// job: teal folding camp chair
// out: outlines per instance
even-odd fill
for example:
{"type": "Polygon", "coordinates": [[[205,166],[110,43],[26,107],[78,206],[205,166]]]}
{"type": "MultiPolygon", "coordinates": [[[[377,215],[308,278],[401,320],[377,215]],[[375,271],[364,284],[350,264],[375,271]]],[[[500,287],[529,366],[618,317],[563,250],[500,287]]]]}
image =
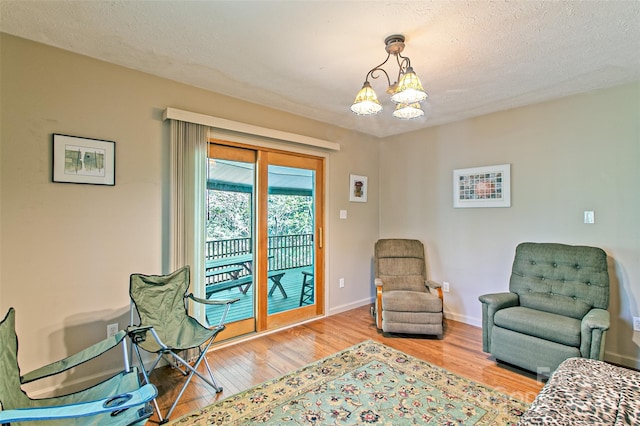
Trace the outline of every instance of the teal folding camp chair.
{"type": "Polygon", "coordinates": [[[153,412],[150,403],[157,395],[156,387],[149,384],[140,387],[137,369],[129,365],[125,338],[126,334],[124,330],[111,337],[69,357],[21,376],[17,358],[18,342],[15,330],[15,311],[12,307],[0,324],[0,370],[2,374],[0,378],[0,425],[15,423],[25,425],[48,419],[47,425],[143,425],[153,412]],[[125,370],[111,378],[87,389],[63,396],[38,399],[32,399],[22,390],[21,385],[63,372],[95,358],[120,344],[123,346],[125,370]]]}
{"type": "Polygon", "coordinates": [[[224,322],[231,305],[240,299],[218,300],[201,299],[188,292],[190,281],[190,270],[188,265],[168,275],[152,275],[132,274],[130,278],[130,295],[132,303],[131,318],[132,325],[128,328],[140,365],[144,365],[140,349],[157,355],[153,363],[142,369],[145,380],[149,383],[149,375],[163,358],[180,369],[187,378],[176,399],[163,418],[156,400],[154,403],[160,422],[164,423],[168,420],[189,383],[194,376],[198,376],[219,393],[222,389],[215,380],[205,354],[216,337],[225,327],[224,322]],[[225,309],[218,324],[211,328],[205,327],[194,318],[188,315],[188,301],[210,305],[224,305],[225,309]],[[197,349],[192,365],[178,353],[197,349]],[[203,361],[208,373],[208,377],[196,370],[203,361]],[[134,311],[137,311],[140,324],[134,325],[134,311]],[[146,335],[151,333],[152,339],[146,335]]]}

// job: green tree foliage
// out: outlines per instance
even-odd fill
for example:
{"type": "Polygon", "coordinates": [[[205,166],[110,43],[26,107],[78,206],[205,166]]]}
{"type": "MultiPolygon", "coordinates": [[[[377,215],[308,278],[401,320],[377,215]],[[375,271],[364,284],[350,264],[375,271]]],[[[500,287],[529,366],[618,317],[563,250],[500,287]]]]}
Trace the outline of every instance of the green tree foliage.
{"type": "MultiPolygon", "coordinates": [[[[251,194],[239,192],[208,190],[208,204],[206,228],[207,232],[207,240],[214,240],[251,237],[251,194]]],[[[279,195],[268,195],[268,235],[284,235],[309,234],[313,232],[313,205],[311,196],[279,195]]]]}
{"type": "Polygon", "coordinates": [[[284,235],[307,234],[312,233],[313,227],[313,216],[312,197],[308,196],[278,195],[270,195],[268,202],[268,235],[276,235],[280,236],[284,235]]]}
{"type": "Polygon", "coordinates": [[[251,237],[251,194],[247,193],[213,190],[207,190],[207,213],[206,229],[207,233],[206,237],[207,241],[214,240],[251,237]]]}

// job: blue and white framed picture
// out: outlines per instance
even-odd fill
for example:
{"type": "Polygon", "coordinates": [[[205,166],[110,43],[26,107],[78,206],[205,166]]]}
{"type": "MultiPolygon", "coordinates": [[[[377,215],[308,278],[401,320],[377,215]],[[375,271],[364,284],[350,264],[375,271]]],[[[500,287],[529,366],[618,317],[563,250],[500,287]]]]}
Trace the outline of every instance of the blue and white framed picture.
{"type": "Polygon", "coordinates": [[[500,165],[479,167],[453,170],[453,208],[459,208],[492,207],[511,207],[510,190],[510,164],[502,164],[500,165]]]}

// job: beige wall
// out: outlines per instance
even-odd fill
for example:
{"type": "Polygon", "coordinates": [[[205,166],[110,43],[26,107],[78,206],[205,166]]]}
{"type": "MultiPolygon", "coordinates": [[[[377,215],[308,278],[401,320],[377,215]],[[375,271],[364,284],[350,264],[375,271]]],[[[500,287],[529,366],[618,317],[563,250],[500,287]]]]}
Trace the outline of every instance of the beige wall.
{"type": "Polygon", "coordinates": [[[438,127],[382,141],[306,119],[2,34],[1,39],[0,109],[0,316],[11,306],[16,307],[21,366],[26,371],[73,352],[103,337],[107,324],[117,321],[124,326],[128,311],[128,279],[131,272],[166,273],[168,142],[168,127],[160,115],[169,106],[340,143],[341,151],[329,155],[327,179],[327,310],[329,314],[367,303],[372,299],[371,257],[377,237],[402,236],[419,238],[427,244],[432,278],[451,282],[451,292],[446,295],[446,316],[476,325],[480,324],[479,294],[506,289],[513,249],[519,241],[554,241],[602,246],[610,256],[613,273],[611,311],[614,324],[607,343],[607,359],[638,366],[640,337],[631,331],[630,317],[640,315],[640,227],[634,222],[640,207],[640,193],[634,185],[640,180],[639,85],[615,88],[438,127]],[[62,133],[116,141],[116,187],[109,187],[51,183],[51,133],[62,133]],[[452,169],[503,163],[512,163],[512,207],[508,209],[452,209],[452,169]],[[348,203],[349,173],[369,176],[369,203],[348,203]],[[583,210],[596,210],[596,225],[581,223],[583,210]],[[348,219],[340,221],[338,213],[347,209],[348,219]],[[338,278],[345,278],[345,289],[338,289],[338,278]]]}
{"type": "Polygon", "coordinates": [[[376,239],[379,220],[377,190],[372,191],[366,204],[348,202],[348,173],[368,174],[371,188],[376,188],[378,168],[378,142],[360,134],[205,91],[3,34],[1,38],[1,76],[0,215],[0,317],[12,306],[17,310],[17,330],[20,341],[19,359],[24,372],[66,355],[104,337],[107,324],[114,322],[126,325],[129,304],[128,289],[129,274],[136,272],[155,274],[166,272],[166,259],[168,184],[168,124],[160,118],[165,107],[173,107],[251,124],[337,142],[342,146],[341,151],[329,154],[327,177],[327,234],[330,250],[327,259],[328,314],[369,303],[371,295],[370,253],[376,239]],[[51,183],[52,132],[116,141],[116,183],[114,187],[51,183]],[[338,220],[339,209],[349,209],[349,219],[338,220]],[[338,288],[338,277],[344,277],[347,284],[343,290],[338,288]]]}
{"type": "Polygon", "coordinates": [[[402,236],[421,239],[427,246],[431,278],[450,282],[451,292],[444,295],[446,317],[481,326],[481,306],[477,299],[482,293],[506,291],[515,247],[519,242],[528,241],[590,245],[602,247],[610,258],[612,326],[607,338],[606,359],[640,368],[640,333],[632,331],[632,316],[640,316],[640,225],[638,221],[640,209],[640,84],[633,84],[480,117],[384,140],[381,144],[380,237],[402,236]],[[500,164],[511,163],[512,208],[473,208],[453,209],[452,204],[452,173],[454,169],[500,164]],[[584,210],[595,210],[595,225],[583,224],[584,210]]]}

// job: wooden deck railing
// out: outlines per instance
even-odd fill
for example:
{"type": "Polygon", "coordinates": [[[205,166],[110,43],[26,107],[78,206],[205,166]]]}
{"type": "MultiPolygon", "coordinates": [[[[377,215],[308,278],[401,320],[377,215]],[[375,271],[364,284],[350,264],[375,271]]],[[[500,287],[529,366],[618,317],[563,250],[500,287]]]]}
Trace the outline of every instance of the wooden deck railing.
{"type": "MultiPolygon", "coordinates": [[[[269,259],[268,270],[281,270],[297,268],[309,266],[313,264],[313,234],[296,234],[290,235],[272,236],[268,237],[267,247],[269,259]]],[[[205,256],[206,260],[216,259],[252,253],[252,238],[235,238],[233,239],[206,241],[205,256]]],[[[224,274],[207,278],[207,284],[210,284],[228,279],[224,274]]]]}

